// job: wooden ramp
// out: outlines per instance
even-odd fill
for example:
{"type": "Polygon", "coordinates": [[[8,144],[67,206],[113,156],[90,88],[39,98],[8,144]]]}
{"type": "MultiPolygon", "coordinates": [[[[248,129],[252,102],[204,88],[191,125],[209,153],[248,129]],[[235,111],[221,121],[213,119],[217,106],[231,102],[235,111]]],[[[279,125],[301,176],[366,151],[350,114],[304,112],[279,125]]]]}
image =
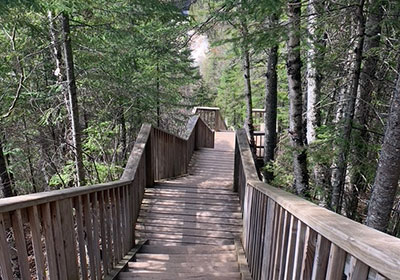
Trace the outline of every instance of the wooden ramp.
{"type": "Polygon", "coordinates": [[[236,241],[240,239],[242,222],[238,196],[232,190],[234,158],[234,133],[228,132],[216,132],[215,149],[203,149],[196,151],[192,158],[188,176],[166,181],[160,182],[154,187],[146,189],[136,229],[136,239],[149,239],[148,245],[144,245],[136,256],[135,260],[129,263],[127,270],[119,275],[119,279],[244,279],[248,275],[246,271],[247,265],[240,254],[241,244],[236,241]]]}

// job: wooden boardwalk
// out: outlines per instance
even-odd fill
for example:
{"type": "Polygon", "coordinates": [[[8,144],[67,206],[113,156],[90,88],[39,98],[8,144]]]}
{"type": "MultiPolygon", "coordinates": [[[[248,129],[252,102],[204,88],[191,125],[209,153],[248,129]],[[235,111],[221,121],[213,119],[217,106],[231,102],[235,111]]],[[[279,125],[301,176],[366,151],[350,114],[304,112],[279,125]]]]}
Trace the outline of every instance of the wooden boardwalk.
{"type": "Polygon", "coordinates": [[[190,164],[189,175],[172,180],[158,182],[155,187],[146,189],[136,229],[136,239],[149,239],[148,245],[144,245],[141,250],[136,256],[135,261],[129,263],[127,271],[119,273],[120,279],[241,279],[238,251],[240,251],[240,244],[234,241],[240,238],[242,222],[238,196],[232,190],[234,155],[234,133],[226,132],[218,132],[216,136],[215,149],[204,148],[196,151],[190,164]]]}

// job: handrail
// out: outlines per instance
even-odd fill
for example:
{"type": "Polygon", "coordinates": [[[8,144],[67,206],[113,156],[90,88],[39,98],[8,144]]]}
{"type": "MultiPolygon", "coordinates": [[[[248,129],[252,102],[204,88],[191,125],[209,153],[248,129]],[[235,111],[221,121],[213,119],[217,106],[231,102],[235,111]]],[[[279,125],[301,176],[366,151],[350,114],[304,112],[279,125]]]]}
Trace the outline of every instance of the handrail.
{"type": "Polygon", "coordinates": [[[203,120],[208,126],[216,131],[226,131],[229,129],[228,128],[225,122],[222,117],[221,113],[220,112],[220,108],[216,107],[196,107],[192,110],[194,114],[199,114],[200,116],[203,120]]]}
{"type": "Polygon", "coordinates": [[[0,272],[3,280],[17,278],[26,279],[102,279],[116,266],[135,244],[134,230],[145,188],[153,185],[156,180],[185,174],[191,157],[196,148],[214,146],[214,134],[199,116],[193,116],[186,137],[176,136],[147,124],[143,124],[120,180],[107,183],[0,199],[0,272]],[[27,242],[32,244],[33,250],[27,251],[27,242]],[[16,259],[15,263],[11,264],[11,259],[16,259]]]}
{"type": "Polygon", "coordinates": [[[254,164],[246,135],[243,130],[239,130],[236,135],[235,168],[234,188],[239,192],[243,215],[243,242],[253,279],[342,279],[342,275],[346,274],[351,279],[393,279],[400,279],[400,240],[339,215],[292,194],[263,183],[257,178],[254,164]]]}

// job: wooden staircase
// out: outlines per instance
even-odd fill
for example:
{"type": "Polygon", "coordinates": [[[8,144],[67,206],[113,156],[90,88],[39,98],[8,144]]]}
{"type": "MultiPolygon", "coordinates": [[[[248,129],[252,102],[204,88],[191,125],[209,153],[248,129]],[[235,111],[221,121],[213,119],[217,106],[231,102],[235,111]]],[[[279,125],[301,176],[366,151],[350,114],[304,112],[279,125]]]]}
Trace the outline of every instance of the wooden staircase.
{"type": "Polygon", "coordinates": [[[241,277],[235,245],[224,245],[220,246],[204,245],[183,245],[173,246],[151,245],[144,245],[137,255],[134,261],[128,263],[127,271],[119,273],[119,279],[214,279],[241,279],[241,277]]]}
{"type": "Polygon", "coordinates": [[[238,242],[241,232],[242,222],[238,196],[232,190],[233,170],[233,133],[225,132],[217,135],[214,149],[203,148],[195,152],[189,166],[189,175],[170,180],[159,182],[153,188],[146,188],[136,229],[136,238],[141,239],[149,239],[148,245],[144,245],[134,259],[128,265],[126,271],[119,273],[119,279],[245,279],[247,264],[241,266],[239,261],[244,262],[239,253],[242,245],[238,242]]]}

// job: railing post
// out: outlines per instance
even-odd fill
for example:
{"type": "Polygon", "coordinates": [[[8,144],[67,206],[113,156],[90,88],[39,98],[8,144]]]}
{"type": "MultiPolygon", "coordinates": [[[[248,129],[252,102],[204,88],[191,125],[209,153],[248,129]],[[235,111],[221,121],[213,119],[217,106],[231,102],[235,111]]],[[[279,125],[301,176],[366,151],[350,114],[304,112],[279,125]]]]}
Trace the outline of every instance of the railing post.
{"type": "Polygon", "coordinates": [[[154,134],[154,130],[155,129],[151,128],[149,138],[146,144],[145,150],[145,154],[146,174],[146,187],[152,187],[154,184],[154,134]]]}
{"type": "Polygon", "coordinates": [[[240,158],[240,154],[238,145],[237,141],[236,132],[235,135],[235,143],[234,162],[234,171],[233,186],[233,190],[234,192],[238,192],[239,186],[239,176],[240,169],[239,171],[240,158]]]}

